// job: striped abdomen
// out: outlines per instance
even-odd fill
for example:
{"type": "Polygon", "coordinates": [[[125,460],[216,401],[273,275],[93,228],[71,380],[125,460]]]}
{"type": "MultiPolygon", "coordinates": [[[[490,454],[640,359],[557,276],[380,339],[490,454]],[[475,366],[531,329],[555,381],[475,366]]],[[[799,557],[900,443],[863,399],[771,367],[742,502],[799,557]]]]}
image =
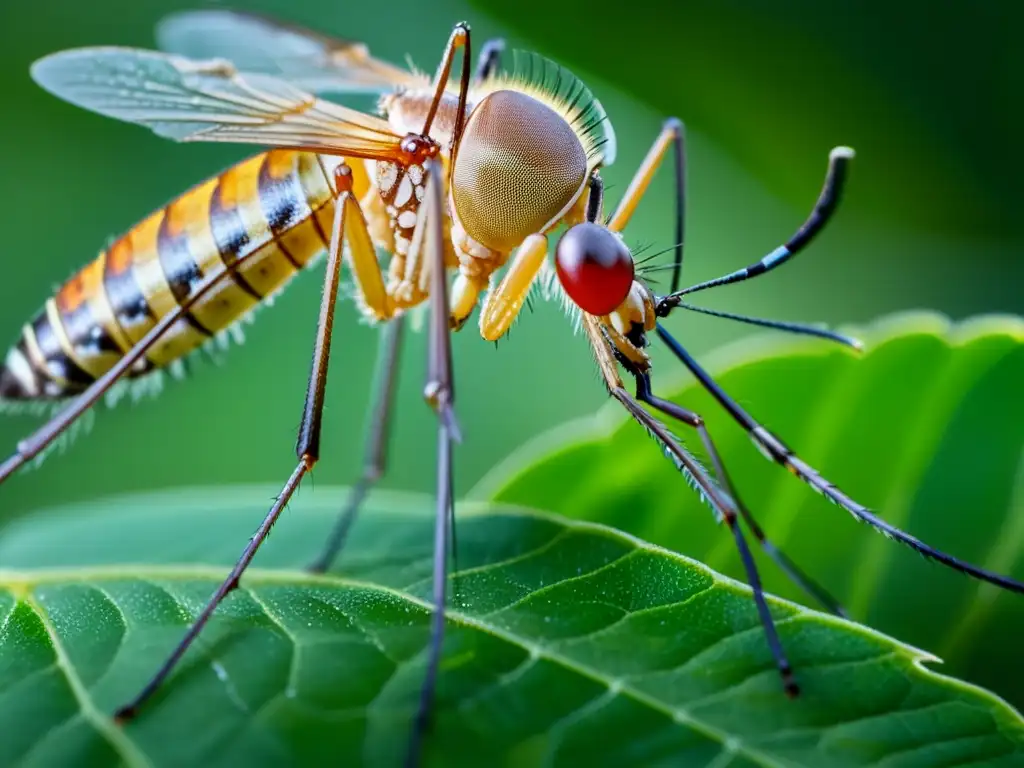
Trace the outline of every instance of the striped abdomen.
{"type": "MultiPolygon", "coordinates": [[[[227,268],[233,273],[187,312],[131,373],[136,376],[177,360],[238,320],[271,293],[281,288],[327,245],[334,209],[329,178],[340,159],[283,149],[254,157],[199,185],[140,223],[71,279],[44,306],[43,310],[26,326],[0,372],[0,398],[27,400],[57,399],[78,393],[109,369],[161,319],[187,299],[206,277],[227,268]]],[[[358,194],[367,184],[361,163],[353,163],[358,194]]]]}

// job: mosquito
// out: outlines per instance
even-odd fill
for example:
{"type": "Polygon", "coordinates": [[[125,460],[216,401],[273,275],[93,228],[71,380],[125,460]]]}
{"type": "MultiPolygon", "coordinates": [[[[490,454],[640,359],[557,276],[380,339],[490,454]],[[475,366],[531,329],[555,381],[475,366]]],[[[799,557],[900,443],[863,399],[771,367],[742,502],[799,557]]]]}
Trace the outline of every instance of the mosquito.
{"type": "Polygon", "coordinates": [[[146,128],[178,142],[207,141],[260,145],[265,151],[196,186],[135,226],[61,287],[22,331],[0,371],[0,398],[9,402],[54,404],[62,408],[0,465],[0,482],[41,453],[121,380],[151,377],[233,326],[326,252],[326,267],[309,379],[296,446],[297,464],[237,562],[168,658],[136,696],[115,713],[120,722],[130,721],[167,679],[225,597],[233,590],[298,486],[319,460],[322,411],[343,264],[351,275],[355,304],[367,319],[383,328],[378,367],[383,373],[367,440],[365,467],[312,570],[325,572],[335,560],[364,498],[386,469],[390,420],[405,317],[419,306],[428,309],[428,365],[423,397],[438,417],[437,480],[431,627],[426,669],[407,751],[409,765],[417,764],[429,723],[442,648],[452,521],[452,443],[460,440],[450,339],[479,307],[479,335],[492,342],[507,334],[534,289],[562,303],[590,346],[608,393],[645,429],[731,532],[786,694],[796,698],[800,690],[768,608],[743,527],[790,578],[829,611],[843,613],[837,602],[770,541],[737,493],[701,415],[654,394],[650,337],[655,335],[744,429],[761,452],[857,519],[940,564],[1022,594],[1024,585],[941,552],[887,523],[830,483],[734,401],[660,321],[680,309],[857,346],[857,341],[821,328],[708,310],[685,301],[693,293],[758,277],[786,264],[809,244],[836,211],[853,151],[841,146],[830,152],[824,186],[808,218],[790,239],[748,267],[681,289],[685,212],[685,142],[682,122],[669,118],[610,216],[600,172],[615,160],[615,135],[602,105],[576,76],[535,54],[506,72],[502,40],[488,40],[474,66],[469,25],[455,24],[433,78],[376,59],[365,45],[253,15],[211,9],[168,16],[157,30],[164,52],[97,46],[55,53],[33,64],[32,76],[43,88],[74,105],[146,128]],[[672,155],[676,227],[669,293],[654,293],[622,235],[658,168],[672,155]],[[379,93],[380,115],[359,112],[316,94],[379,93]],[[695,432],[711,464],[709,470],[662,424],[661,417],[695,432]]]}

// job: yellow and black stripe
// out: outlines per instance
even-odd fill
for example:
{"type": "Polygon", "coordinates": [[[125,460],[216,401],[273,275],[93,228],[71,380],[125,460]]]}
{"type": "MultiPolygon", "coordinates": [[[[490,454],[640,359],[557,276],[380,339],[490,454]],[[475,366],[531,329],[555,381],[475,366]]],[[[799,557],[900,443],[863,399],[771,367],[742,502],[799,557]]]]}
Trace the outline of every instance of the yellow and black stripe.
{"type": "MultiPolygon", "coordinates": [[[[329,179],[340,159],[291,150],[276,150],[248,159],[189,191],[136,226],[72,278],[44,306],[35,319],[26,326],[0,372],[0,398],[12,400],[53,400],[77,394],[109,369],[163,317],[187,300],[206,277],[227,268],[232,276],[190,309],[149,352],[132,373],[135,377],[179,359],[216,334],[232,325],[270,294],[282,288],[326,246],[333,216],[333,196],[329,179]]],[[[369,182],[362,163],[352,163],[357,195],[365,194],[369,182]]]]}

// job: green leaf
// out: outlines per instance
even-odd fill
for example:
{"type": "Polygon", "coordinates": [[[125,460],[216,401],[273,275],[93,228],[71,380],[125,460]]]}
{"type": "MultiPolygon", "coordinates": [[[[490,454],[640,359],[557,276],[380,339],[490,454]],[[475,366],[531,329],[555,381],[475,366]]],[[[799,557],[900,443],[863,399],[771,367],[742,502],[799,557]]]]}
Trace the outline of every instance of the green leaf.
{"type": "MultiPolygon", "coordinates": [[[[726,391],[827,478],[886,519],[936,547],[977,564],[1024,580],[1024,367],[1024,320],[1007,317],[984,317],[953,325],[938,315],[917,313],[892,317],[863,332],[869,350],[860,356],[820,341],[761,336],[720,350],[704,362],[726,391]]],[[[656,392],[703,415],[741,495],[773,541],[844,603],[854,619],[942,656],[950,673],[993,689],[1020,707],[1024,702],[1020,639],[1024,634],[1024,598],[975,581],[931,563],[860,524],[763,457],[723,411],[693,380],[656,383],[656,392]]],[[[605,523],[696,559],[739,579],[744,576],[731,539],[641,431],[612,404],[595,416],[555,430],[521,449],[470,495],[557,511],[563,515],[605,523]]],[[[766,557],[758,558],[768,591],[803,602],[808,601],[766,557]]],[[[653,355],[661,374],[674,363],[657,341],[653,355]]],[[[700,442],[685,426],[672,427],[693,448],[700,442]]]]}
{"type": "MultiPolygon", "coordinates": [[[[163,659],[226,570],[268,505],[273,488],[136,495],[36,514],[18,522],[0,536],[0,765],[394,765],[401,755],[422,676],[428,625],[432,501],[420,496],[377,495],[355,529],[342,569],[346,576],[313,577],[300,570],[323,540],[342,496],[321,490],[291,506],[237,591],[228,599],[176,676],[140,718],[121,731],[108,719],[163,659]]],[[[988,693],[924,669],[928,656],[864,628],[773,599],[772,606],[806,695],[793,703],[784,698],[747,588],[691,561],[603,527],[510,507],[464,504],[459,509],[458,558],[434,730],[428,742],[433,764],[583,765],[848,766],[888,764],[901,766],[1020,765],[1024,755],[1024,723],[1016,712],[988,693]]]]}

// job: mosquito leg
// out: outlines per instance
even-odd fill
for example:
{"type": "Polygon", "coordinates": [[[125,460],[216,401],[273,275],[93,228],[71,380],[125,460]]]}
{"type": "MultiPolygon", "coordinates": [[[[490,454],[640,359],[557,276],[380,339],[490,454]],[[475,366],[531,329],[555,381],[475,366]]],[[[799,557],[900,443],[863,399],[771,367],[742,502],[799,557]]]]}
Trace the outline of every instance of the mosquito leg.
{"type": "Polygon", "coordinates": [[[144,703],[157,691],[199,634],[223,599],[239,586],[239,580],[306,473],[312,469],[319,457],[322,414],[335,306],[340,279],[345,221],[348,207],[344,204],[351,195],[351,172],[343,165],[336,172],[336,182],[341,193],[337,201],[313,356],[313,360],[296,449],[299,461],[275,502],[226,579],[218,588],[180,642],[156,673],[132,701],[118,710],[115,717],[120,723],[132,719],[144,703]]]}
{"type": "Polygon", "coordinates": [[[681,275],[685,230],[685,135],[683,123],[675,117],[666,120],[661,131],[641,165],[636,172],[607,226],[613,231],[621,232],[627,225],[669,148],[675,147],[675,159],[676,237],[674,245],[673,291],[675,291],[681,275]]]}
{"type": "Polygon", "coordinates": [[[408,157],[403,161],[377,163],[377,171],[380,196],[385,205],[393,207],[389,216],[393,231],[394,251],[389,267],[389,282],[385,295],[390,314],[376,316],[389,318],[396,308],[406,309],[419,304],[426,298],[425,289],[418,278],[421,267],[410,243],[410,230],[419,220],[406,214],[418,215],[419,197],[426,192],[422,184],[426,175],[421,160],[436,155],[440,148],[440,143],[430,136],[430,131],[442,102],[445,98],[455,56],[460,48],[463,52],[459,96],[456,108],[456,116],[448,149],[452,158],[462,135],[472,71],[469,61],[471,56],[470,31],[468,24],[460,21],[453,29],[445,48],[435,77],[431,102],[419,133],[410,133],[403,138],[402,148],[408,157]]]}
{"type": "Polygon", "coordinates": [[[683,125],[679,123],[676,127],[674,138],[675,152],[676,216],[675,249],[671,288],[673,292],[677,290],[681,279],[685,236],[686,173],[686,158],[685,133],[683,125]]]}
{"type": "Polygon", "coordinates": [[[611,395],[626,407],[631,416],[643,426],[673,455],[682,471],[694,478],[732,532],[754,599],[770,650],[776,662],[786,694],[792,698],[799,696],[799,687],[794,678],[792,670],[782,646],[774,620],[767,605],[759,573],[739,524],[733,500],[722,496],[698,461],[666,431],[663,426],[646,413],[624,388],[618,387],[611,391],[611,395]]]}
{"type": "Polygon", "coordinates": [[[413,245],[424,248],[429,271],[431,310],[429,324],[429,357],[424,397],[438,417],[437,498],[434,549],[433,596],[435,608],[432,620],[426,675],[422,686],[419,704],[410,739],[407,766],[418,765],[422,741],[429,724],[444,634],[447,579],[447,565],[453,512],[452,495],[452,441],[461,439],[454,411],[454,387],[446,275],[443,244],[443,204],[440,163],[433,159],[428,168],[427,193],[413,245]]]}
{"type": "Polygon", "coordinates": [[[418,215],[420,193],[425,195],[425,188],[421,187],[425,173],[419,158],[433,157],[441,145],[430,136],[430,131],[447,89],[456,52],[463,49],[459,96],[456,108],[456,116],[448,149],[453,158],[463,131],[472,69],[469,63],[471,55],[470,32],[468,24],[461,22],[456,24],[446,45],[434,82],[434,93],[420,132],[407,135],[402,146],[416,157],[414,163],[381,163],[377,168],[381,197],[386,204],[394,206],[397,216],[393,216],[395,249],[389,268],[389,283],[386,297],[392,314],[395,308],[405,309],[419,304],[426,298],[425,287],[420,280],[422,253],[416,254],[411,246],[409,229],[403,222],[406,211],[418,215]],[[386,182],[381,178],[382,168],[387,168],[390,175],[386,182]]]}
{"type": "Polygon", "coordinates": [[[736,502],[718,487],[697,460],[655,419],[632,397],[624,387],[616,369],[615,357],[610,345],[603,335],[597,319],[584,313],[582,323],[610,395],[621,403],[632,418],[640,424],[662,447],[673,460],[680,472],[692,479],[700,491],[729,527],[732,533],[743,564],[770,650],[775,660],[786,694],[792,698],[799,695],[799,687],[794,678],[792,670],[781,644],[777,629],[767,605],[758,572],[737,519],[736,502]]]}
{"type": "Polygon", "coordinates": [[[813,468],[793,453],[783,442],[755,420],[723,390],[672,335],[659,323],[657,327],[658,335],[701,384],[748,433],[755,444],[767,458],[783,466],[818,492],[850,513],[854,518],[867,524],[887,536],[901,542],[926,557],[953,569],[1011,591],[1024,593],[1024,583],[980,568],[933,548],[881,519],[864,506],[852,499],[823,477],[813,468]]]}
{"type": "Polygon", "coordinates": [[[718,478],[735,503],[740,514],[763,549],[789,577],[797,585],[829,611],[845,618],[846,614],[837,600],[805,573],[781,550],[771,543],[752,514],[740,498],[728,474],[701,416],[674,403],[655,396],[652,392],[649,373],[634,373],[636,384],[636,399],[697,430],[706,451],[711,460],[718,478]]]}
{"type": "Polygon", "coordinates": [[[497,70],[500,65],[501,57],[505,48],[505,39],[495,38],[486,41],[483,46],[479,56],[474,75],[474,80],[478,82],[485,80],[493,75],[497,70]]]}
{"type": "Polygon", "coordinates": [[[435,93],[420,133],[424,136],[428,136],[442,99],[445,93],[456,51],[461,48],[464,50],[460,89],[459,103],[462,108],[456,113],[456,124],[452,133],[452,146],[457,146],[465,118],[464,107],[466,103],[471,73],[471,69],[468,64],[471,54],[469,25],[460,21],[454,28],[442,56],[442,60],[435,78],[435,93]]]}
{"type": "Polygon", "coordinates": [[[320,556],[309,568],[310,572],[321,573],[328,571],[342,549],[358,511],[368,492],[383,475],[386,469],[391,417],[393,411],[402,336],[404,329],[405,315],[401,314],[384,326],[381,332],[381,345],[378,357],[378,369],[373,391],[375,400],[368,432],[363,473],[353,488],[320,556]]]}
{"type": "MultiPolygon", "coordinates": [[[[436,151],[438,143],[428,136],[441,101],[446,94],[455,52],[461,47],[463,51],[459,96],[455,109],[456,117],[449,145],[449,153],[453,158],[464,128],[469,87],[472,76],[470,30],[466,23],[458,23],[452,32],[435,79],[434,95],[419,136],[411,135],[421,143],[431,143],[436,151]]],[[[396,233],[396,250],[389,269],[391,280],[388,290],[397,305],[403,308],[421,303],[426,297],[427,288],[422,277],[424,252],[413,248],[409,232],[402,223],[404,211],[398,215],[396,233]]],[[[419,204],[415,202],[426,192],[421,184],[426,175],[422,168],[404,168],[398,171],[399,178],[414,170],[409,180],[411,187],[404,187],[405,179],[397,179],[387,194],[398,207],[405,205],[405,210],[418,212],[419,204]],[[404,189],[416,193],[404,195],[404,204],[394,199],[395,194],[404,189]]],[[[470,286],[463,284],[462,301],[475,303],[476,291],[470,296],[464,292],[470,286]]],[[[461,324],[455,317],[450,320],[457,327],[461,324]]],[[[468,316],[471,307],[462,316],[468,316]]],[[[418,226],[419,217],[414,220],[418,226]]]]}

